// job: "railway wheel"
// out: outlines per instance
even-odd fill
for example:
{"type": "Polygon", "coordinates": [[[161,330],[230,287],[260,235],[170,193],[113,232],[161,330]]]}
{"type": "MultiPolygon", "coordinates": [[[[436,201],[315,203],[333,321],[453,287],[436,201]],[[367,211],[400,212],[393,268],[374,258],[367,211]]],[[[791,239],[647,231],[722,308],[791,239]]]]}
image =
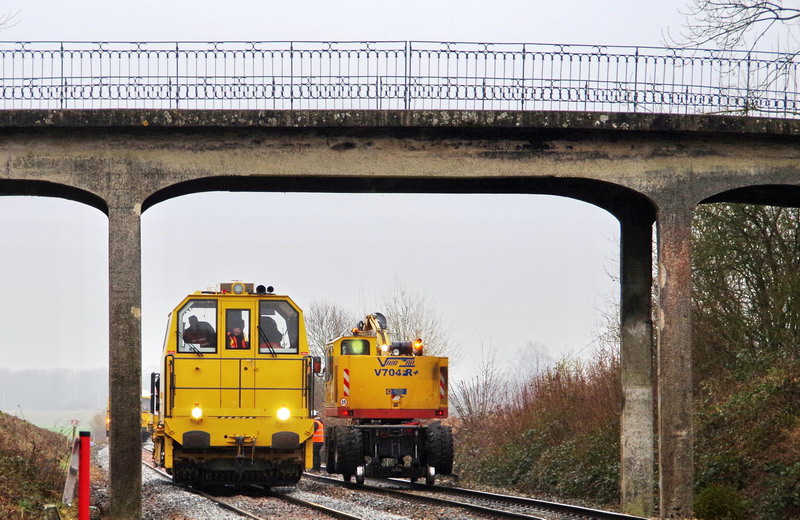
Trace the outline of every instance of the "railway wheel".
{"type": "Polygon", "coordinates": [[[447,475],[452,474],[454,454],[452,428],[448,426],[442,426],[440,430],[441,434],[439,467],[436,468],[437,473],[447,475]]]}
{"type": "Polygon", "coordinates": [[[355,478],[356,484],[361,485],[365,484],[364,483],[364,467],[365,466],[361,465],[356,468],[355,478]]]}
{"type": "Polygon", "coordinates": [[[428,466],[427,469],[425,480],[426,485],[430,486],[434,485],[436,476],[435,468],[431,466],[428,466]]]}

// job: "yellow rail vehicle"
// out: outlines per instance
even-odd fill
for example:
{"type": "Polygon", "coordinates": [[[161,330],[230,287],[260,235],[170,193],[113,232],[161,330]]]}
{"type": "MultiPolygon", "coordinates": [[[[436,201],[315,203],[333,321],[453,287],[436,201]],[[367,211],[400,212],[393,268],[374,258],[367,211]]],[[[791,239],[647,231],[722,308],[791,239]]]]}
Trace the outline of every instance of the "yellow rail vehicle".
{"type": "Polygon", "coordinates": [[[337,338],[326,345],[326,388],[325,417],[346,419],[347,424],[327,427],[325,437],[327,452],[327,472],[342,474],[347,481],[354,475],[358,483],[362,483],[364,477],[408,477],[414,479],[422,477],[431,485],[437,474],[451,474],[453,464],[453,439],[450,427],[441,425],[440,420],[448,416],[448,361],[446,357],[424,356],[422,340],[392,342],[387,332],[385,316],[374,312],[354,330],[354,335],[337,338]],[[374,330],[375,336],[364,334],[374,330]]]}
{"type": "Polygon", "coordinates": [[[288,296],[275,295],[272,288],[237,282],[222,285],[215,291],[196,292],[183,300],[170,315],[163,351],[161,373],[152,377],[157,425],[153,434],[155,462],[172,474],[174,481],[193,484],[216,482],[292,485],[298,481],[304,469],[311,467],[313,422],[311,418],[314,374],[319,372],[319,358],[310,358],[302,311],[288,296]]]}

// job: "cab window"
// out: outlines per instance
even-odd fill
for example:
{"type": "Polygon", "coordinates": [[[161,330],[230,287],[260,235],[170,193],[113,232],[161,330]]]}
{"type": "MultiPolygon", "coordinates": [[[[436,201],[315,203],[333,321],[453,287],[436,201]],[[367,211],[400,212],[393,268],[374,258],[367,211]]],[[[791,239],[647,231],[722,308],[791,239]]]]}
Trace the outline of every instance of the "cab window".
{"type": "Polygon", "coordinates": [[[343,340],[341,346],[341,355],[370,355],[370,343],[368,340],[360,339],[350,339],[348,340],[343,340]]]}
{"type": "Polygon", "coordinates": [[[249,331],[250,317],[250,309],[227,309],[225,314],[226,316],[226,349],[237,350],[244,350],[250,348],[250,335],[249,331]]]}
{"type": "Polygon", "coordinates": [[[299,312],[286,301],[272,300],[261,300],[259,308],[259,324],[258,328],[259,348],[259,353],[266,354],[298,354],[298,338],[299,312]]]}
{"type": "Polygon", "coordinates": [[[215,353],[217,349],[217,300],[190,300],[179,310],[178,319],[178,352],[215,353]]]}

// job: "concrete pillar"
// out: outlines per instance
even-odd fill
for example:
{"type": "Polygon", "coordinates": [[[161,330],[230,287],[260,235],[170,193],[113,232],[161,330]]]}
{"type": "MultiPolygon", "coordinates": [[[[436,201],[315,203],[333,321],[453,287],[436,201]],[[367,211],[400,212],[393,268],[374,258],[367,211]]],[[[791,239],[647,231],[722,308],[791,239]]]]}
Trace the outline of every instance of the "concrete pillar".
{"type": "Polygon", "coordinates": [[[658,231],[658,284],[659,290],[658,329],[658,398],[660,518],[691,518],[693,509],[693,454],[691,306],[691,233],[692,207],[677,204],[671,207],[660,208],[657,221],[658,231]]]}
{"type": "MultiPolygon", "coordinates": [[[[110,518],[117,520],[137,520],[141,518],[141,446],[140,423],[141,373],[141,271],[140,212],[137,204],[123,202],[112,202],[109,206],[109,263],[110,345],[109,368],[110,404],[110,518]]],[[[118,190],[123,193],[128,190],[118,190]]]]}
{"type": "Polygon", "coordinates": [[[620,309],[622,385],[624,400],[621,421],[621,478],[622,508],[625,513],[641,516],[652,516],[654,497],[654,421],[652,368],[653,346],[651,315],[652,257],[652,219],[643,212],[621,219],[621,305],[620,309]]]}

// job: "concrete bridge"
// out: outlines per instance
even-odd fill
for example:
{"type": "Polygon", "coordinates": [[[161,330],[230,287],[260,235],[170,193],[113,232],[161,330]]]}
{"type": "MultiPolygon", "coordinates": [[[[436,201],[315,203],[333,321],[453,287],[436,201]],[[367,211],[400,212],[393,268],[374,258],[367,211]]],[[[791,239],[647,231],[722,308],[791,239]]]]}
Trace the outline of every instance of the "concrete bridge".
{"type": "Polygon", "coordinates": [[[719,116],[576,112],[364,110],[297,111],[107,110],[8,110],[0,112],[1,194],[64,197],[102,210],[109,218],[110,381],[111,445],[111,518],[140,519],[141,483],[139,411],[141,361],[140,326],[140,217],[152,205],[180,195],[206,191],[267,191],[550,194],[574,198],[602,207],[618,218],[621,228],[622,380],[625,398],[622,420],[622,462],[623,508],[630,513],[647,514],[653,511],[654,445],[658,440],[658,501],[662,518],[686,518],[692,511],[693,465],[691,322],[691,221],[694,208],[701,203],[729,201],[800,206],[800,125],[799,121],[719,116]],[[651,252],[654,222],[657,230],[657,323],[651,323],[651,252]]]}

